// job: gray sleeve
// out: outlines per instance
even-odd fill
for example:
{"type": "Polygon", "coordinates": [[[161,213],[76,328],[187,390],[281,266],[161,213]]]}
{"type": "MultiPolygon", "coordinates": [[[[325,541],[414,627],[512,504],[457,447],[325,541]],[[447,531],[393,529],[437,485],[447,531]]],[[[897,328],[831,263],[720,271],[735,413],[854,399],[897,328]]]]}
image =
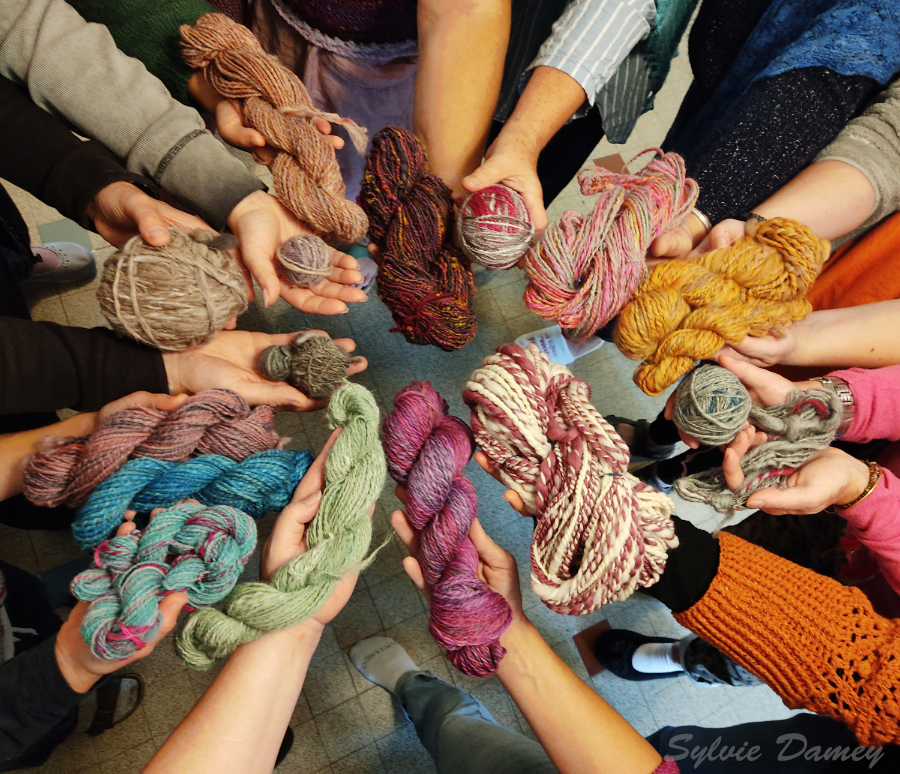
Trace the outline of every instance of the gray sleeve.
{"type": "Polygon", "coordinates": [[[129,171],[147,176],[190,205],[213,227],[222,229],[232,208],[244,197],[265,186],[206,129],[199,113],[173,99],[160,80],[148,72],[143,64],[119,51],[105,25],[87,23],[65,0],[0,0],[0,74],[26,86],[36,104],[66,122],[74,131],[101,143],[121,159],[129,171]]]}

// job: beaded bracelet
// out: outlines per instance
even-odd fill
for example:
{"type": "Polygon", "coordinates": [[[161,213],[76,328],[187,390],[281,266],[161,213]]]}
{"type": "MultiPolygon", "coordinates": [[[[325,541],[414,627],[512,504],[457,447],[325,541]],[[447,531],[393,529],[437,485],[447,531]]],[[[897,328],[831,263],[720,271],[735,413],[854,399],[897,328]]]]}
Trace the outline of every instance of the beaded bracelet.
{"type": "Polygon", "coordinates": [[[869,461],[865,461],[869,469],[869,477],[867,485],[862,493],[848,503],[836,505],[840,509],[845,510],[857,505],[869,496],[875,488],[882,475],[882,470],[880,466],[877,462],[869,461]]]}

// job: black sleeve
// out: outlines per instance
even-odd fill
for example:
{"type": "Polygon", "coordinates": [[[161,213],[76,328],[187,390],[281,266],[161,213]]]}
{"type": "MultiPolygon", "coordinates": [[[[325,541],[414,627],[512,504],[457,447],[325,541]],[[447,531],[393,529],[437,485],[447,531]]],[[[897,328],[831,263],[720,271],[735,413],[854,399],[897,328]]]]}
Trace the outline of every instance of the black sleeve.
{"type": "Polygon", "coordinates": [[[27,191],[85,227],[93,229],[93,223],[87,218],[86,210],[97,193],[111,183],[121,181],[132,183],[154,197],[157,191],[149,180],[125,170],[105,147],[95,141],[82,141],[55,118],[35,105],[25,89],[0,76],[0,148],[0,176],[27,191]]]}
{"type": "Polygon", "coordinates": [[[64,408],[86,411],[97,410],[111,401],[140,390],[158,393],[168,393],[168,382],[162,355],[159,351],[118,336],[107,328],[86,329],[62,326],[58,324],[0,317],[0,414],[53,411],[64,408]]]}
{"type": "Polygon", "coordinates": [[[676,534],[679,539],[679,546],[668,552],[665,570],[657,583],[643,590],[670,608],[673,613],[683,612],[692,606],[703,597],[718,572],[719,560],[719,545],[717,540],[709,533],[680,518],[673,516],[676,534]]]}

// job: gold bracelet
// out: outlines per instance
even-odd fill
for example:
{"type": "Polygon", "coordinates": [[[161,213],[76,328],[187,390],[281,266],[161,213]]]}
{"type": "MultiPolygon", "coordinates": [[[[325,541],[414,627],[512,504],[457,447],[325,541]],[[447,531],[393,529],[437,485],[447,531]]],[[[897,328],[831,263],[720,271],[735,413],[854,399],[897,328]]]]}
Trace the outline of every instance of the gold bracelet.
{"type": "Polygon", "coordinates": [[[836,505],[836,507],[845,510],[857,505],[869,496],[874,490],[882,475],[882,470],[880,466],[877,462],[869,461],[865,461],[869,469],[869,477],[867,485],[862,493],[848,503],[844,504],[836,505]]]}

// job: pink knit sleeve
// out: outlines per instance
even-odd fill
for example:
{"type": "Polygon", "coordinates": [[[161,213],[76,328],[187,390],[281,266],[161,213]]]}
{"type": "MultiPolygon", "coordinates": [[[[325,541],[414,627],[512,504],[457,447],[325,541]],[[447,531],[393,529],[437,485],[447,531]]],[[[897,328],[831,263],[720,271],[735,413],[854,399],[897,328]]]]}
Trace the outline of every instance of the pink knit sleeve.
{"type": "Polygon", "coordinates": [[[680,770],[676,762],[670,758],[664,758],[661,764],[656,768],[652,774],[679,774],[680,770]]]}
{"type": "Polygon", "coordinates": [[[828,375],[840,378],[847,382],[854,396],[855,408],[855,416],[847,433],[843,435],[843,440],[862,443],[877,439],[900,440],[900,364],[877,369],[866,369],[856,368],[832,372],[828,375]]]}

